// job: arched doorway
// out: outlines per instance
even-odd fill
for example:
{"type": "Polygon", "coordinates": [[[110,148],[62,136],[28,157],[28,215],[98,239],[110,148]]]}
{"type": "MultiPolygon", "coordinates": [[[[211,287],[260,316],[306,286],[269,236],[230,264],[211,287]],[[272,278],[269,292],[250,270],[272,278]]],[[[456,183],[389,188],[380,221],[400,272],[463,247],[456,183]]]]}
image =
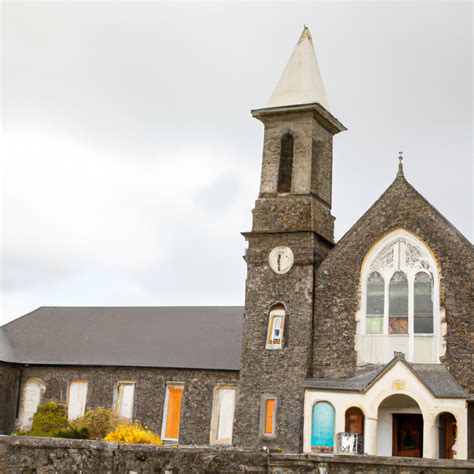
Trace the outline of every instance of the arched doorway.
{"type": "Polygon", "coordinates": [[[423,457],[423,417],[418,403],[412,398],[406,395],[397,394],[388,397],[379,405],[378,412],[377,435],[377,455],[382,456],[423,457]]]}
{"type": "Polygon", "coordinates": [[[364,431],[364,415],[361,409],[357,407],[351,407],[346,411],[345,416],[345,433],[359,434],[363,435],[364,431]]]}
{"type": "Polygon", "coordinates": [[[454,459],[455,451],[453,447],[456,441],[457,433],[457,425],[456,418],[450,412],[444,412],[439,414],[437,418],[438,437],[439,457],[441,459],[454,459]]]}

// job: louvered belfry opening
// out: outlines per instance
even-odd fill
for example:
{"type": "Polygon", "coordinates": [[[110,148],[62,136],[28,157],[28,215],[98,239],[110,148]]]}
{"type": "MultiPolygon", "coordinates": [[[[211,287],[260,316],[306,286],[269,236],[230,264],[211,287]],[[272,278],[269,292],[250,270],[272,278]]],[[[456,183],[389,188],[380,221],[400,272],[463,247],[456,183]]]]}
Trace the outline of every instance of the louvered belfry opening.
{"type": "Polygon", "coordinates": [[[293,159],[294,139],[290,133],[286,133],[281,139],[281,144],[280,161],[278,183],[278,193],[287,193],[291,192],[292,167],[293,163],[293,159]]]}

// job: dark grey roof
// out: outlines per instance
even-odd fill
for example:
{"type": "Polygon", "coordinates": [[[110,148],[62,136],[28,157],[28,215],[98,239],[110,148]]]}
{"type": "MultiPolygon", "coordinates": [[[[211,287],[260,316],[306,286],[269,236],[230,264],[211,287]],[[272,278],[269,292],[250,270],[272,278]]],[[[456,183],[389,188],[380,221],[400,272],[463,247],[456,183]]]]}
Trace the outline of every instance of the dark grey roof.
{"type": "Polygon", "coordinates": [[[412,368],[414,371],[425,385],[433,394],[436,398],[467,398],[468,394],[462,388],[451,375],[445,366],[440,364],[412,364],[412,368]]]}
{"type": "Polygon", "coordinates": [[[0,361],[13,361],[14,359],[14,355],[13,348],[2,327],[0,327],[0,361]]]}
{"type": "Polygon", "coordinates": [[[348,391],[357,392],[365,392],[386,372],[398,361],[403,362],[419,379],[436,398],[470,398],[470,394],[463,389],[455,380],[443,364],[412,364],[408,362],[402,357],[397,356],[385,365],[379,365],[373,366],[356,371],[353,376],[343,378],[307,379],[303,385],[307,388],[315,388],[321,390],[348,391]]]}
{"type": "Polygon", "coordinates": [[[331,390],[354,391],[363,391],[370,383],[373,380],[382,372],[385,366],[373,366],[356,371],[354,375],[350,377],[336,378],[326,378],[322,379],[316,378],[306,380],[304,386],[310,388],[314,388],[331,390]]]}
{"type": "Polygon", "coordinates": [[[0,332],[0,360],[22,363],[63,365],[101,365],[239,370],[240,364],[243,307],[42,307],[3,326],[0,332]]]}

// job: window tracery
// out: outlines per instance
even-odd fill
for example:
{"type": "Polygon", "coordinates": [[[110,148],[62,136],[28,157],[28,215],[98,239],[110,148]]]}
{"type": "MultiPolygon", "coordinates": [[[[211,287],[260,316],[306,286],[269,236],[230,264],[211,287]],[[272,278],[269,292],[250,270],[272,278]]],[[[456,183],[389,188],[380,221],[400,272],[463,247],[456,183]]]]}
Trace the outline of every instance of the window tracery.
{"type": "Polygon", "coordinates": [[[403,336],[408,339],[395,339],[390,343],[386,340],[378,342],[362,339],[357,343],[365,345],[359,347],[364,353],[361,360],[368,362],[379,362],[386,359],[390,350],[393,357],[393,350],[405,352],[409,360],[427,360],[437,362],[441,348],[439,342],[439,276],[437,266],[432,254],[422,241],[402,229],[398,229],[385,237],[373,247],[364,262],[361,275],[362,283],[361,317],[358,333],[362,336],[376,336],[394,338],[403,336]],[[433,345],[426,339],[429,335],[433,341],[433,345]],[[422,355],[428,351],[431,355],[422,355]],[[424,337],[424,341],[419,340],[424,337]]]}

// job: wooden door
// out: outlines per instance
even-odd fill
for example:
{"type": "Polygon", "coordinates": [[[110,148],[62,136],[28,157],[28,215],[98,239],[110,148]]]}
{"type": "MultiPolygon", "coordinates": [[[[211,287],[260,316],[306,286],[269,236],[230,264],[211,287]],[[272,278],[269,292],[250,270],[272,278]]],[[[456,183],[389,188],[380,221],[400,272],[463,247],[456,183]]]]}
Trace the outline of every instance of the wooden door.
{"type": "Polygon", "coordinates": [[[392,456],[409,457],[422,457],[423,453],[423,419],[421,414],[393,414],[393,427],[392,450],[392,456]]]}
{"type": "Polygon", "coordinates": [[[443,413],[439,415],[438,428],[439,450],[439,459],[453,459],[455,453],[453,449],[453,446],[456,440],[457,430],[456,420],[454,416],[450,413],[443,413]]]}
{"type": "Polygon", "coordinates": [[[364,415],[361,409],[355,407],[351,407],[346,411],[345,420],[345,432],[349,433],[362,434],[364,433],[364,415]]]}

